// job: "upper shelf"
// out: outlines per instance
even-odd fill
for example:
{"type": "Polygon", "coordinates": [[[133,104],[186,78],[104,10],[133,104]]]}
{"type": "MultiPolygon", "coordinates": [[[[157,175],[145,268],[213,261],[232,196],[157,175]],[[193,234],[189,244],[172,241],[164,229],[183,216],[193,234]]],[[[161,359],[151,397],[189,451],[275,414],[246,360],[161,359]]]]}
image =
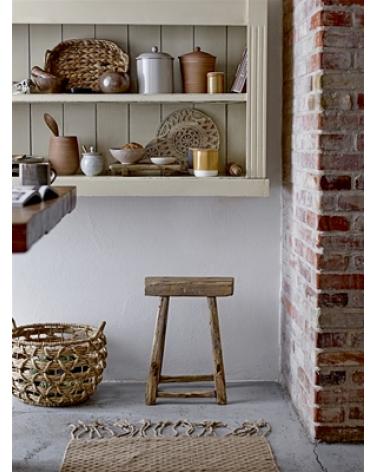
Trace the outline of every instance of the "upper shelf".
{"type": "Polygon", "coordinates": [[[65,94],[29,94],[13,95],[12,99],[14,103],[242,103],[247,101],[247,94],[230,93],[216,94],[184,94],[186,93],[145,95],[137,94],[72,94],[69,93],[65,94]]]}
{"type": "Polygon", "coordinates": [[[63,24],[131,24],[143,25],[148,24],[195,25],[247,25],[247,9],[249,2],[258,3],[266,0],[104,0],[13,0],[13,23],[48,24],[56,23],[63,24]]]}

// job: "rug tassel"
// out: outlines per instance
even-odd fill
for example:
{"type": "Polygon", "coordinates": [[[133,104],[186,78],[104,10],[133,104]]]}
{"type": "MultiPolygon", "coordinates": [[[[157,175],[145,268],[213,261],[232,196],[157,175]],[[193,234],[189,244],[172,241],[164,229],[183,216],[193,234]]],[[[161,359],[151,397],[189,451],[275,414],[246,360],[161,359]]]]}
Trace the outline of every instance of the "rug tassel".
{"type": "Polygon", "coordinates": [[[92,423],[86,424],[79,420],[77,424],[70,424],[71,432],[71,439],[101,439],[114,437],[141,438],[156,437],[154,438],[171,437],[177,438],[181,436],[194,437],[222,437],[233,436],[246,437],[255,435],[266,436],[271,432],[271,425],[262,419],[255,421],[246,420],[241,424],[227,433],[217,433],[218,430],[231,429],[228,425],[220,421],[205,420],[201,422],[191,422],[186,419],[174,421],[164,420],[154,423],[147,419],[142,419],[138,425],[131,423],[127,420],[118,421],[111,424],[105,424],[97,420],[92,423]]]}

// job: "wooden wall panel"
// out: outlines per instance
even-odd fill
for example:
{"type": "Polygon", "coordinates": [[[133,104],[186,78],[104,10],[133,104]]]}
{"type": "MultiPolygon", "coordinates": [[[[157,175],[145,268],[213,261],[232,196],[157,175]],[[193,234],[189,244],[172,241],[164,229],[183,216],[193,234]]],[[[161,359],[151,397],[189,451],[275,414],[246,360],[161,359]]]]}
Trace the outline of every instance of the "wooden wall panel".
{"type": "Polygon", "coordinates": [[[130,141],[139,143],[145,145],[155,137],[157,129],[161,120],[160,109],[160,105],[150,104],[137,104],[139,105],[132,104],[130,107],[130,141]]]}
{"type": "Polygon", "coordinates": [[[229,91],[232,85],[237,67],[241,61],[242,57],[243,50],[247,43],[246,27],[230,26],[227,29],[227,63],[226,74],[225,78],[226,90],[229,91]]]}
{"type": "Polygon", "coordinates": [[[115,162],[109,151],[109,147],[118,147],[130,141],[129,136],[129,127],[128,123],[129,105],[125,104],[97,104],[97,145],[98,151],[102,153],[108,164],[115,162]]]}
{"type": "Polygon", "coordinates": [[[45,56],[46,50],[50,50],[60,43],[62,39],[62,29],[61,25],[30,25],[30,45],[31,63],[31,67],[36,66],[36,65],[44,69],[45,61],[45,56]]]}
{"type": "Polygon", "coordinates": [[[177,94],[183,92],[183,87],[179,61],[178,57],[193,50],[193,39],[194,27],[188,26],[162,26],[162,42],[161,47],[163,52],[169,53],[174,59],[173,65],[174,75],[174,90],[177,94]]]}
{"type": "Polygon", "coordinates": [[[97,148],[96,129],[96,116],[95,109],[96,105],[92,104],[64,104],[64,135],[69,136],[77,136],[79,141],[80,151],[83,144],[87,146],[93,145],[97,148]]]}
{"type": "Polygon", "coordinates": [[[12,80],[17,82],[29,77],[30,73],[29,43],[29,25],[13,25],[12,32],[12,80]]]}
{"type": "Polygon", "coordinates": [[[14,104],[12,112],[12,154],[31,154],[30,122],[30,105],[20,104],[14,104]]]}
{"type": "Polygon", "coordinates": [[[161,43],[161,27],[157,26],[139,26],[129,25],[129,49],[131,61],[130,70],[132,87],[131,92],[137,92],[138,88],[137,83],[137,78],[136,59],[141,53],[150,52],[153,46],[158,46],[160,51],[161,43]]]}
{"type": "Polygon", "coordinates": [[[245,104],[233,104],[227,106],[228,110],[227,121],[227,134],[226,138],[227,146],[227,162],[235,162],[241,165],[245,172],[246,146],[246,109],[245,104]]]}
{"type": "Polygon", "coordinates": [[[113,41],[120,47],[123,51],[128,52],[128,26],[124,25],[95,25],[95,35],[96,39],[105,39],[113,41]]]}
{"type": "Polygon", "coordinates": [[[74,39],[79,39],[94,38],[95,34],[95,25],[84,25],[64,24],[62,29],[63,31],[63,40],[74,39]]]}
{"type": "Polygon", "coordinates": [[[227,38],[225,26],[196,26],[194,29],[194,45],[195,47],[199,46],[202,50],[216,56],[216,70],[226,72],[226,46],[227,38]]]}

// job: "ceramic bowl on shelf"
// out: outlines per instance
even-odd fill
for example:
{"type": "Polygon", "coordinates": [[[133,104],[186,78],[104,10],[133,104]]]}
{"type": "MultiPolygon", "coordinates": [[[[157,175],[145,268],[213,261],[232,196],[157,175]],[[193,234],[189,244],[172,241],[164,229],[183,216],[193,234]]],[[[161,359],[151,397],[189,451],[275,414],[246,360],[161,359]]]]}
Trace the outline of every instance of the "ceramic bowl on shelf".
{"type": "Polygon", "coordinates": [[[145,152],[145,148],[130,149],[126,149],[119,147],[114,147],[109,149],[110,153],[115,159],[121,163],[126,164],[133,164],[143,159],[145,152]]]}
{"type": "Polygon", "coordinates": [[[153,164],[160,165],[166,165],[173,164],[175,161],[176,163],[176,158],[172,157],[152,157],[150,158],[153,164]]]}

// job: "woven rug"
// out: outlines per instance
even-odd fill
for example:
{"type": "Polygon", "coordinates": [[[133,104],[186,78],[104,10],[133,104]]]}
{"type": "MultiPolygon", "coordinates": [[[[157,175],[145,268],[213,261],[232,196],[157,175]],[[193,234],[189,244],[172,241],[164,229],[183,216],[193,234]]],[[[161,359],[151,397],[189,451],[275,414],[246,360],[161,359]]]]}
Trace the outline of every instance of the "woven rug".
{"type": "Polygon", "coordinates": [[[89,425],[82,423],[73,426],[72,438],[67,447],[60,472],[233,472],[279,472],[276,464],[269,444],[265,437],[268,424],[261,422],[247,422],[230,432],[224,433],[227,426],[219,422],[191,423],[187,421],[153,423],[144,420],[141,426],[131,425],[127,422],[119,422],[112,425],[105,425],[99,422],[89,425]]]}

